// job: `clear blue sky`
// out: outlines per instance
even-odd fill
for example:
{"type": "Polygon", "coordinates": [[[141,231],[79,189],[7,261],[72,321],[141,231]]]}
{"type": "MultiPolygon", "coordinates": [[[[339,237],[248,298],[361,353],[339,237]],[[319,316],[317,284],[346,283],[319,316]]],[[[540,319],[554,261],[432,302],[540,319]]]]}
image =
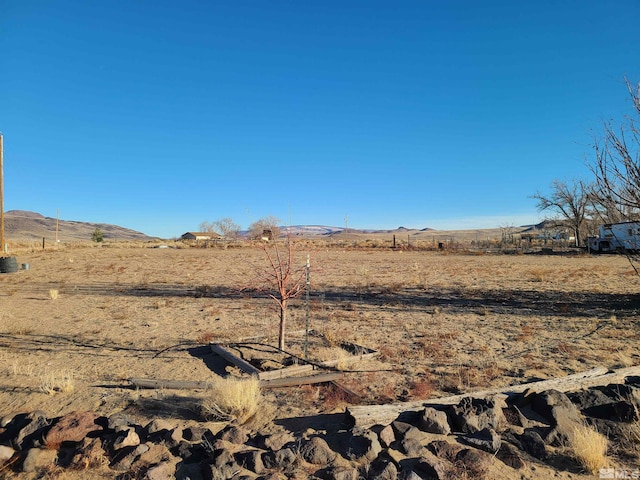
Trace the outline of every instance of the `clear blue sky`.
{"type": "Polygon", "coordinates": [[[275,215],[285,224],[344,225],[346,215],[352,228],[481,228],[532,223],[540,219],[530,194],[547,189],[553,180],[587,177],[593,135],[600,133],[603,121],[632,113],[623,77],[640,82],[639,2],[635,0],[517,1],[512,0],[328,1],[0,0],[0,130],[4,135],[5,209],[31,210],[60,219],[112,223],[168,239],[196,229],[200,223],[230,216],[244,228],[262,216],[275,215]]]}

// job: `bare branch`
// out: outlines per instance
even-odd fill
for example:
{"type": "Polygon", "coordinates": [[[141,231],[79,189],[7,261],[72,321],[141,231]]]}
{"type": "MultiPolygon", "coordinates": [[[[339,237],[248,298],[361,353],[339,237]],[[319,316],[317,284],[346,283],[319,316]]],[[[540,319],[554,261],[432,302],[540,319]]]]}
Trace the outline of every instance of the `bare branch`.
{"type": "Polygon", "coordinates": [[[573,230],[576,240],[576,245],[580,246],[582,242],[589,218],[589,208],[591,201],[589,194],[591,187],[578,180],[573,180],[570,184],[559,180],[553,180],[551,187],[551,192],[547,197],[538,192],[532,196],[537,202],[537,207],[539,211],[550,210],[556,215],[556,220],[563,223],[573,230]]]}
{"type": "Polygon", "coordinates": [[[306,283],[306,264],[296,258],[295,246],[291,236],[287,236],[283,244],[277,240],[273,241],[261,241],[258,245],[265,255],[266,261],[266,266],[256,266],[255,271],[257,275],[258,290],[262,291],[277,303],[280,314],[279,337],[279,349],[285,350],[285,337],[288,302],[299,295],[303,290],[306,283]]]}
{"type": "Polygon", "coordinates": [[[240,226],[233,221],[230,217],[225,217],[212,223],[214,224],[216,230],[220,233],[222,237],[228,240],[237,240],[240,230],[240,226]]]}
{"type": "MultiPolygon", "coordinates": [[[[595,161],[589,166],[597,181],[593,193],[594,202],[600,205],[598,211],[603,214],[604,220],[612,223],[623,220],[638,220],[640,216],[640,132],[638,128],[638,120],[628,116],[626,122],[616,128],[611,122],[605,123],[603,138],[594,140],[595,161]]],[[[631,84],[628,79],[625,79],[635,113],[640,115],[640,106],[639,89],[631,84]]]]}

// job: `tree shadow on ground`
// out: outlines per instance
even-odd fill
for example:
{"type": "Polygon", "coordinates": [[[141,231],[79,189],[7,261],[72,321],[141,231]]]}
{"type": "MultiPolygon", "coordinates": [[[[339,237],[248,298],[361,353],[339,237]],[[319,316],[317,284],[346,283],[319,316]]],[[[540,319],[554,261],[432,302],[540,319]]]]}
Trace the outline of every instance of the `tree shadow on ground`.
{"type": "MultiPolygon", "coordinates": [[[[313,290],[310,298],[329,304],[349,303],[380,307],[389,310],[402,310],[408,308],[423,309],[431,314],[434,308],[445,308],[452,313],[461,312],[465,313],[474,312],[485,314],[487,309],[492,313],[528,316],[597,317],[607,317],[614,313],[619,316],[640,314],[640,295],[593,292],[569,292],[561,290],[548,290],[484,289],[457,287],[431,287],[427,289],[412,287],[399,287],[392,290],[384,286],[354,287],[335,286],[313,290]]],[[[60,288],[60,295],[94,295],[117,296],[202,298],[235,299],[269,299],[268,293],[259,289],[239,289],[226,286],[197,286],[162,284],[114,284],[106,282],[92,285],[66,284],[60,288]]],[[[40,292],[44,297],[54,285],[47,283],[35,283],[28,286],[28,292],[40,292]]]]}
{"type": "Polygon", "coordinates": [[[91,340],[84,340],[77,337],[62,335],[50,335],[29,333],[19,334],[0,333],[0,347],[9,348],[14,351],[40,351],[56,353],[66,352],[75,353],[84,350],[90,351],[92,356],[97,357],[111,357],[113,352],[129,352],[136,355],[147,355],[155,357],[161,356],[165,357],[169,356],[170,352],[177,349],[183,349],[192,343],[182,343],[160,350],[153,348],[136,347],[112,343],[102,343],[91,340]]]}

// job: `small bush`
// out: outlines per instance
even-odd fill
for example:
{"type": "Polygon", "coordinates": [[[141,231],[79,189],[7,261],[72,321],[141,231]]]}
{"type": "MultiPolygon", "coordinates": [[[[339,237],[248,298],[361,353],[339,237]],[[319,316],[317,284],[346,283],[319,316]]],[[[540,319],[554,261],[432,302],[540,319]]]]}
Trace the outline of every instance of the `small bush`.
{"type": "Polygon", "coordinates": [[[608,445],[608,441],[605,436],[585,425],[581,425],[574,428],[572,439],[570,439],[569,445],[577,461],[587,470],[591,473],[596,473],[599,469],[604,467],[606,462],[606,456],[608,445]]]}
{"type": "Polygon", "coordinates": [[[91,238],[93,242],[99,243],[103,242],[104,238],[104,235],[102,231],[98,228],[96,228],[92,233],[92,234],[91,238]]]}
{"type": "Polygon", "coordinates": [[[246,378],[235,378],[231,377],[216,381],[208,397],[204,398],[201,404],[201,410],[204,417],[213,420],[234,421],[240,424],[244,424],[257,414],[262,401],[262,397],[259,385],[259,381],[257,377],[246,378]]]}
{"type": "Polygon", "coordinates": [[[40,390],[48,395],[52,395],[58,393],[72,393],[75,388],[73,372],[68,370],[45,372],[40,378],[40,390]]]}

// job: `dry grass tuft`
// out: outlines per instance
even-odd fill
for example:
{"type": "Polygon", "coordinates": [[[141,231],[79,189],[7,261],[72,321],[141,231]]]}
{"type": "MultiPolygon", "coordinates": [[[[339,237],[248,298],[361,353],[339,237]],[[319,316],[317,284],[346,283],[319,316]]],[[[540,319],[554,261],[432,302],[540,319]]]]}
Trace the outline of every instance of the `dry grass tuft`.
{"type": "Polygon", "coordinates": [[[591,473],[595,473],[606,465],[606,456],[608,445],[608,441],[605,436],[585,425],[575,426],[569,446],[578,462],[587,470],[591,473]]]}
{"type": "Polygon", "coordinates": [[[72,371],[68,370],[62,370],[60,371],[55,371],[45,372],[40,378],[40,390],[48,395],[52,395],[56,393],[71,393],[75,390],[74,376],[72,371]]]}
{"type": "Polygon", "coordinates": [[[204,417],[214,420],[234,421],[241,425],[246,423],[259,412],[262,401],[262,396],[259,385],[259,381],[257,377],[245,378],[236,378],[230,377],[219,380],[215,382],[209,396],[202,400],[201,407],[201,411],[204,417]]]}
{"type": "Polygon", "coordinates": [[[427,379],[422,378],[412,381],[409,386],[410,388],[410,396],[414,399],[425,399],[430,398],[432,394],[435,389],[433,382],[427,379]]]}
{"type": "Polygon", "coordinates": [[[544,282],[548,280],[548,277],[549,273],[547,270],[539,268],[534,268],[530,270],[531,280],[534,282],[544,282]]]}
{"type": "Polygon", "coordinates": [[[334,350],[334,355],[332,360],[336,360],[337,362],[335,366],[339,371],[345,371],[349,369],[350,361],[353,356],[342,349],[334,350]]]}
{"type": "Polygon", "coordinates": [[[299,388],[304,402],[312,405],[319,401],[320,397],[320,387],[313,385],[303,385],[299,388]]]}
{"type": "Polygon", "coordinates": [[[26,363],[22,362],[14,361],[12,365],[12,371],[14,376],[18,376],[22,375],[27,376],[33,376],[35,370],[35,366],[31,363],[26,363]]]}
{"type": "Polygon", "coordinates": [[[640,419],[624,426],[622,430],[622,437],[620,443],[620,445],[627,454],[637,459],[640,459],[640,419]]]}
{"type": "Polygon", "coordinates": [[[334,411],[339,408],[341,408],[348,404],[348,397],[347,393],[343,390],[333,385],[329,384],[329,385],[323,388],[322,402],[324,411],[334,411]]]}
{"type": "Polygon", "coordinates": [[[532,339],[533,336],[535,332],[535,329],[531,326],[527,324],[521,326],[521,333],[516,336],[516,341],[526,342],[532,339]]]}
{"type": "Polygon", "coordinates": [[[340,345],[343,341],[343,337],[342,332],[339,332],[334,329],[327,329],[321,333],[328,347],[336,347],[340,345]]]}
{"type": "Polygon", "coordinates": [[[209,331],[205,332],[202,332],[196,339],[196,343],[201,344],[207,344],[211,343],[214,337],[214,333],[209,331]]]}

